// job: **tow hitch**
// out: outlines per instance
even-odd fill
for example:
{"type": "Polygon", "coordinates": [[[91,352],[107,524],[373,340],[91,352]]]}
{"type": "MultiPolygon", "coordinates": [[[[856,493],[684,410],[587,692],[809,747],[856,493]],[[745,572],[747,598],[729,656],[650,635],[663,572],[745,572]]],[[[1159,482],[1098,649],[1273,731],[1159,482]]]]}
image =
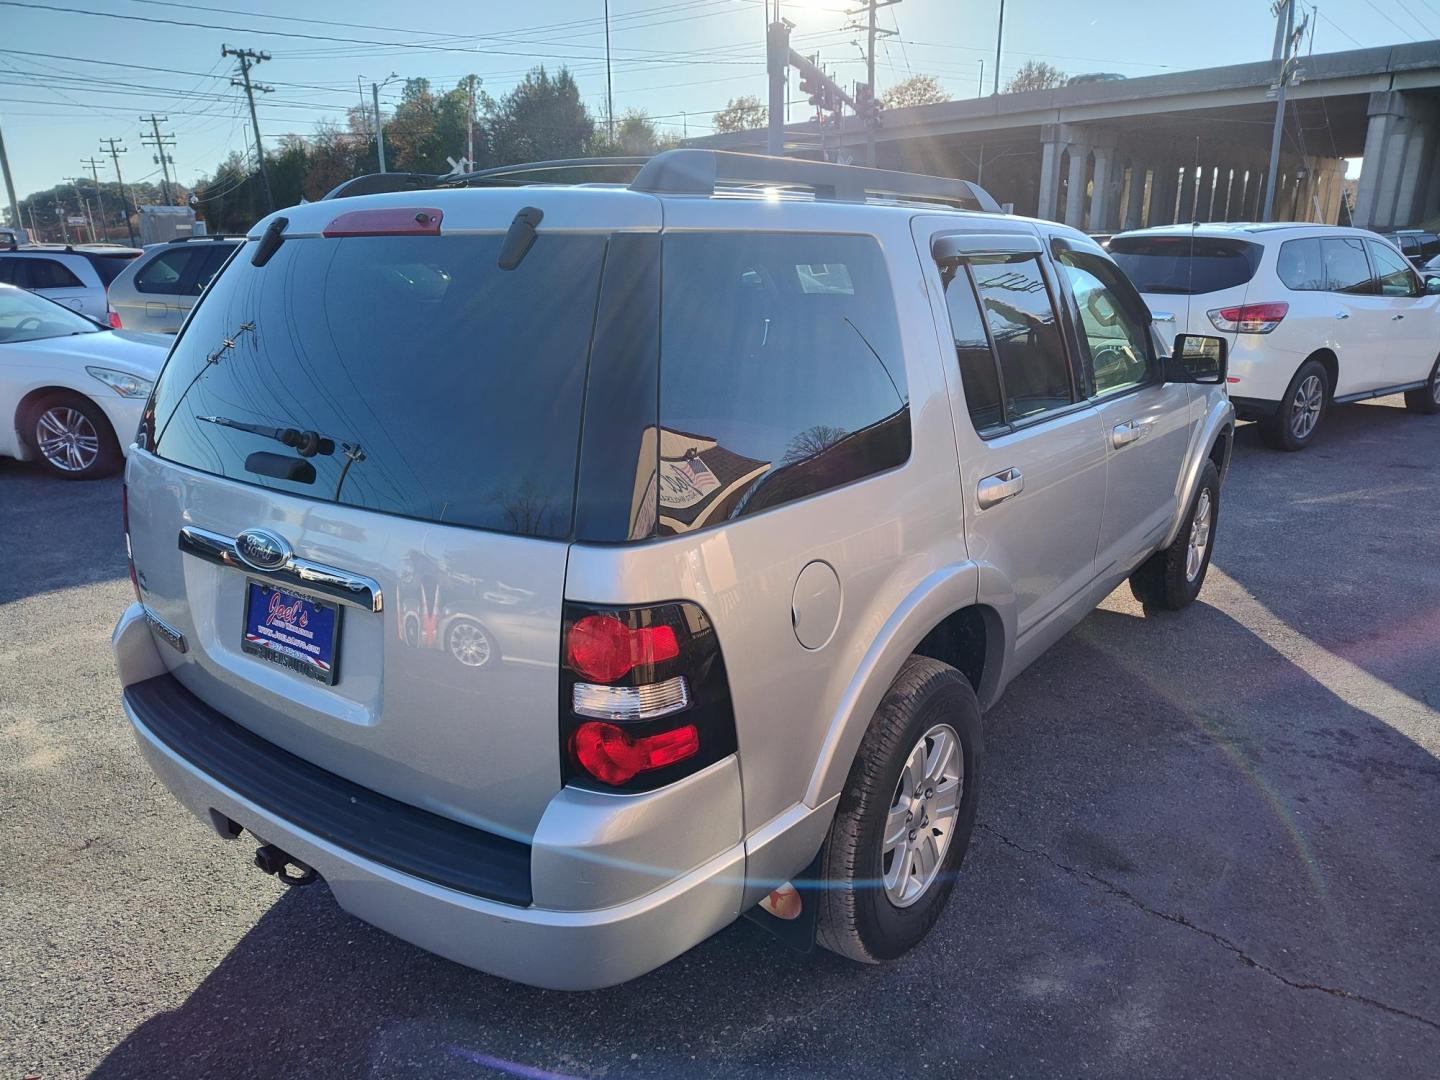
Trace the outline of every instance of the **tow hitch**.
{"type": "Polygon", "coordinates": [[[287,886],[298,887],[312,884],[318,877],[317,872],[311,867],[290,855],[275,845],[267,844],[256,850],[254,861],[255,865],[267,874],[274,875],[287,886]],[[287,871],[291,866],[298,872],[293,875],[287,871]]]}

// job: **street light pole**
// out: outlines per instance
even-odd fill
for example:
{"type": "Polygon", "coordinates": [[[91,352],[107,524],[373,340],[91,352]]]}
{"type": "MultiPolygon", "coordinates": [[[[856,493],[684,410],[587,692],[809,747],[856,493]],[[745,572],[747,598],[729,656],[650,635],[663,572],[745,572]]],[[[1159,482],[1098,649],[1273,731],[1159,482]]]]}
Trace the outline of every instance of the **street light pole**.
{"type": "Polygon", "coordinates": [[[1000,0],[999,14],[994,71],[993,75],[994,81],[993,95],[999,95],[999,85],[1005,4],[1005,0],[1000,0]]]}

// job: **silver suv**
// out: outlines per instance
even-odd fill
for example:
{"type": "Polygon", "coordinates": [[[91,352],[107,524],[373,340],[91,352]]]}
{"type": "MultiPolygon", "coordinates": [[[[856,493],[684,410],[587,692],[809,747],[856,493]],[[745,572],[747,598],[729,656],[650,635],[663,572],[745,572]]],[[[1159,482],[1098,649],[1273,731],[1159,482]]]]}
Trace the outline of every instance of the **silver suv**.
{"type": "Polygon", "coordinates": [[[266,218],[198,303],[158,381],[127,469],[127,527],[137,596],[113,635],[126,711],[149,763],[180,800],[226,838],[252,833],[260,867],[298,884],[320,875],[346,910],[421,947],[507,978],[552,988],[604,987],[653,970],[744,914],[863,962],[894,959],[921,940],[942,913],[971,836],[982,769],[981,713],[1016,675],[1127,577],[1146,605],[1179,609],[1195,598],[1207,570],[1233,427],[1222,340],[1196,337],[1162,348],[1140,297],[1099,246],[1067,227],[1008,216],[970,183],[789,160],[680,149],[653,157],[629,185],[523,185],[485,174],[384,194],[325,199],[266,218]]]}
{"type": "Polygon", "coordinates": [[[171,334],[176,333],[204,288],[243,241],[241,237],[201,235],[148,246],[141,257],[132,261],[111,283],[108,292],[109,322],[113,327],[171,334]]]}

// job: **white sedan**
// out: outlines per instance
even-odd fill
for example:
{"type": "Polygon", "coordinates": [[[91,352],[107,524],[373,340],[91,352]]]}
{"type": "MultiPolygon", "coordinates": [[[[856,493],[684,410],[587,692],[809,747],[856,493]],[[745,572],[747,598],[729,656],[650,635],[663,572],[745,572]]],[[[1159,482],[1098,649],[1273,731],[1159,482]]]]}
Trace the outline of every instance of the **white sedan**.
{"type": "Polygon", "coordinates": [[[55,475],[72,479],[89,479],[117,472],[137,429],[143,408],[172,340],[164,335],[111,331],[57,303],[12,286],[0,285],[0,455],[35,461],[55,475]]]}

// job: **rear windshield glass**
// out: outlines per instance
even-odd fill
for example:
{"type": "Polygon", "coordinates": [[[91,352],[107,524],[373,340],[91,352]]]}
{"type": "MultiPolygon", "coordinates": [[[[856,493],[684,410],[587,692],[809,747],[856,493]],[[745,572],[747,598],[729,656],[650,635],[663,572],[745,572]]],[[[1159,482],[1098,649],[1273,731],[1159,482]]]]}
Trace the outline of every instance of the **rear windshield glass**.
{"type": "Polygon", "coordinates": [[[121,255],[108,255],[90,257],[91,264],[104,285],[108,286],[133,259],[139,257],[139,253],[128,253],[121,255]]]}
{"type": "Polygon", "coordinates": [[[321,500],[433,521],[543,537],[566,537],[571,522],[581,405],[605,236],[542,233],[516,270],[496,268],[503,236],[304,238],[286,241],[263,268],[252,266],[250,245],[210,287],[177,344],[155,390],[152,447],[161,457],[208,473],[321,500]],[[295,447],[284,442],[286,428],[302,433],[295,447]]]}
{"type": "Polygon", "coordinates": [[[1262,246],[1246,241],[1182,236],[1118,238],[1111,241],[1109,252],[1141,293],[1196,295],[1224,290],[1245,284],[1253,277],[1259,265],[1263,251],[1262,246]]]}

